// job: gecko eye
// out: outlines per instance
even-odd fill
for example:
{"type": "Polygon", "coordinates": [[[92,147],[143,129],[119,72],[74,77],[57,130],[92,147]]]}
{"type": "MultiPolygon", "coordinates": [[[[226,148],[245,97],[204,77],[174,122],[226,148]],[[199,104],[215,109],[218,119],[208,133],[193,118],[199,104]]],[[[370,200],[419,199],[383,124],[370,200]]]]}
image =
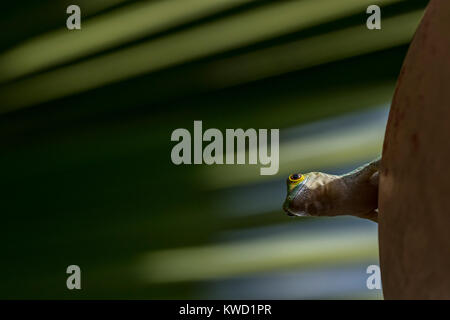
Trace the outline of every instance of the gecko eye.
{"type": "Polygon", "coordinates": [[[289,180],[293,182],[297,182],[303,179],[303,175],[299,174],[291,174],[293,175],[289,176],[289,180]]]}

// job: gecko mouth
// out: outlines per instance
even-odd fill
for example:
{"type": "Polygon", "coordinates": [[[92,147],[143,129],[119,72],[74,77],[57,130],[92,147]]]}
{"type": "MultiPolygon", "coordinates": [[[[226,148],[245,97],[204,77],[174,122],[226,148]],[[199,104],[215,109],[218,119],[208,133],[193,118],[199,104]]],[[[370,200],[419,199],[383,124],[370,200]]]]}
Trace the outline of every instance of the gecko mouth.
{"type": "Polygon", "coordinates": [[[302,217],[309,216],[311,215],[303,211],[295,212],[292,211],[289,207],[289,203],[285,203],[283,207],[284,210],[288,216],[295,216],[302,217]]]}
{"type": "Polygon", "coordinates": [[[307,213],[302,211],[303,212],[300,212],[292,213],[292,215],[300,217],[306,217],[311,216],[311,215],[307,213]]]}
{"type": "Polygon", "coordinates": [[[293,217],[291,216],[295,216],[296,215],[289,210],[290,209],[285,209],[285,212],[288,214],[286,215],[293,217]]]}
{"type": "Polygon", "coordinates": [[[294,216],[294,213],[291,212],[289,206],[289,202],[287,198],[283,205],[283,209],[289,217],[290,216],[294,216]]]}

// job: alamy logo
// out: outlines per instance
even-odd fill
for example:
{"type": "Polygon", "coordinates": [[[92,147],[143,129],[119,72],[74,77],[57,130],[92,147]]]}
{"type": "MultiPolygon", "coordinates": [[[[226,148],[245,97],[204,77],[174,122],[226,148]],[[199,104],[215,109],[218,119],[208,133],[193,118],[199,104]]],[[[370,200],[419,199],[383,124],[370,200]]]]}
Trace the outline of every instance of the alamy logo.
{"type": "Polygon", "coordinates": [[[80,30],[81,28],[81,10],[79,6],[77,5],[71,5],[67,7],[66,12],[68,14],[72,14],[67,18],[66,23],[67,29],[72,30],[80,30]]]}
{"type": "Polygon", "coordinates": [[[67,267],[66,273],[71,275],[67,278],[66,283],[66,285],[69,290],[77,289],[81,289],[81,270],[79,266],[77,265],[71,265],[67,267]]]}
{"type": "Polygon", "coordinates": [[[371,30],[375,30],[373,29],[380,30],[381,28],[381,10],[379,6],[377,5],[371,5],[367,8],[366,12],[367,14],[371,14],[368,18],[366,24],[368,29],[371,30]]]}
{"type": "Polygon", "coordinates": [[[367,278],[366,285],[369,290],[377,289],[381,289],[381,274],[380,267],[377,265],[371,265],[367,267],[366,273],[371,275],[367,278]]]}
{"type": "Polygon", "coordinates": [[[270,156],[268,152],[269,145],[268,140],[269,129],[260,129],[257,131],[251,128],[244,131],[243,129],[225,129],[225,140],[223,133],[218,129],[210,128],[203,132],[202,121],[194,121],[194,131],[193,138],[187,129],[179,128],[173,131],[170,140],[180,142],[174,146],[171,153],[172,162],[177,165],[184,164],[200,164],[204,163],[208,165],[217,164],[246,164],[247,153],[248,154],[248,164],[260,164],[266,166],[259,169],[261,175],[273,175],[277,173],[279,168],[279,129],[270,129],[270,156]],[[203,142],[210,142],[203,148],[203,142]],[[246,142],[248,142],[248,153],[246,146],[246,142]],[[192,150],[192,142],[193,144],[193,153],[192,150]]]}

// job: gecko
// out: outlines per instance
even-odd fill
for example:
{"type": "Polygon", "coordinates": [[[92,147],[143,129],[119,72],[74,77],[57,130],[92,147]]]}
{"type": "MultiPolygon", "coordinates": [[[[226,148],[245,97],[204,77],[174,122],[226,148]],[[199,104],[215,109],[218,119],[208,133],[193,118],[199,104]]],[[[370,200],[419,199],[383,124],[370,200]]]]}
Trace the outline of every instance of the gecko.
{"type": "Polygon", "coordinates": [[[378,158],[346,174],[340,175],[333,175],[321,172],[297,173],[291,174],[287,180],[287,196],[283,206],[284,211],[290,216],[333,216],[350,215],[378,222],[378,186],[381,157],[378,158]]]}

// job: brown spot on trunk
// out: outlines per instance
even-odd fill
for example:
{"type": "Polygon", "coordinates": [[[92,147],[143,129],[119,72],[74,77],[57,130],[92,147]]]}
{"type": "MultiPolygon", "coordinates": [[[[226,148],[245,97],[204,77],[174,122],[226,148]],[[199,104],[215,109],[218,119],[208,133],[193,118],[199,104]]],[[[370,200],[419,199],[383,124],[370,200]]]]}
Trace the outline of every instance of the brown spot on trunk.
{"type": "Polygon", "coordinates": [[[417,152],[419,148],[419,138],[417,134],[418,133],[413,133],[411,137],[412,146],[412,150],[413,152],[417,152]]]}

